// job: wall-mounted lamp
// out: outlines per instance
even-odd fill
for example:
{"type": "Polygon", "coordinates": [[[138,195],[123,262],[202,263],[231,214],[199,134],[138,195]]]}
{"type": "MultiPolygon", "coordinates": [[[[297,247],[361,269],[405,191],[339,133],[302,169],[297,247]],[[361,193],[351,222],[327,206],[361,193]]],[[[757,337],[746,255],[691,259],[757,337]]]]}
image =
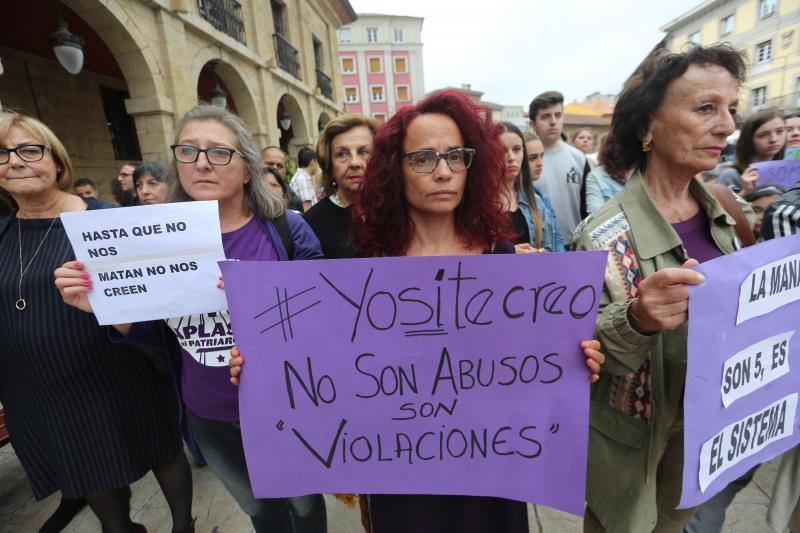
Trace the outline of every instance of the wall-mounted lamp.
{"type": "Polygon", "coordinates": [[[84,40],[70,32],[61,15],[60,2],[57,2],[58,16],[57,30],[48,37],[48,42],[53,48],[55,54],[59,62],[70,74],[77,75],[82,69],[84,58],[84,40]]]}
{"type": "Polygon", "coordinates": [[[227,93],[221,88],[219,84],[219,80],[218,76],[216,72],[216,63],[212,63],[211,67],[214,79],[214,86],[210,92],[210,98],[212,105],[214,105],[223,108],[227,108],[227,93]]]}
{"type": "Polygon", "coordinates": [[[288,130],[290,129],[292,124],[292,120],[289,114],[285,111],[284,112],[279,118],[279,124],[282,130],[288,130]]]}

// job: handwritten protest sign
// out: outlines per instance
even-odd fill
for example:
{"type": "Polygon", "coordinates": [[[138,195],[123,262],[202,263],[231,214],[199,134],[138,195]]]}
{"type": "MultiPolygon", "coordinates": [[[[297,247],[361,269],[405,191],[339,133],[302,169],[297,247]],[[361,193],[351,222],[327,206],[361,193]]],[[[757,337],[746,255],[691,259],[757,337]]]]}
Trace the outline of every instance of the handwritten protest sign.
{"type": "Polygon", "coordinates": [[[797,408],[800,391],[800,339],[795,335],[800,313],[800,235],[772,240],[708,262],[695,268],[708,278],[702,285],[690,288],[688,356],[684,411],[685,420],[683,489],[680,507],[687,508],[704,502],[756,465],[777,456],[800,442],[800,431],[797,408]]]}
{"type": "Polygon", "coordinates": [[[787,190],[800,180],[800,160],[780,160],[755,163],[751,166],[758,170],[758,178],[755,186],[773,185],[777,185],[787,190]]]}
{"type": "Polygon", "coordinates": [[[64,213],[61,218],[77,259],[84,263],[94,285],[89,298],[100,325],[158,319],[215,311],[226,308],[225,294],[216,287],[220,273],[217,262],[224,259],[216,200],[64,213]]]}
{"type": "Polygon", "coordinates": [[[283,263],[221,262],[235,338],[246,360],[239,396],[243,439],[253,489],[257,497],[283,497],[322,492],[409,493],[497,496],[549,505],[576,514],[583,514],[587,452],[589,374],[578,341],[592,338],[606,259],[606,252],[338,260],[283,263]]]}

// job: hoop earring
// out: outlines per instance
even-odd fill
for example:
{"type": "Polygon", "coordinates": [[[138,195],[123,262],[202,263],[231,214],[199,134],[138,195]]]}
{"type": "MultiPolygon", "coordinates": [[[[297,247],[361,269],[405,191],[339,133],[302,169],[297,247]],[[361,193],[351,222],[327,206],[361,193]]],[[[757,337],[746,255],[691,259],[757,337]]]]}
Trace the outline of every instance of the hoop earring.
{"type": "Polygon", "coordinates": [[[649,152],[651,148],[651,145],[652,141],[647,140],[643,140],[642,143],[642,152],[645,153],[649,152]]]}

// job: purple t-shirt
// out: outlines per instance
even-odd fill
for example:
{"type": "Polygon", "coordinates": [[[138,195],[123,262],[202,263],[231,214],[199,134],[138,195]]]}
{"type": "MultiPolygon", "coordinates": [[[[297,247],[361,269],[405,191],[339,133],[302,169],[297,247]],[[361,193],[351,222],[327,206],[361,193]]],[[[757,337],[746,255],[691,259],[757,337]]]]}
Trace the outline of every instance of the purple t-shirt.
{"type": "MultiPolygon", "coordinates": [[[[230,383],[228,363],[231,349],[235,343],[232,335],[228,309],[216,312],[168,319],[167,323],[175,333],[181,346],[182,357],[181,388],[183,399],[189,409],[200,417],[220,421],[239,421],[237,388],[230,383]]],[[[278,259],[277,251],[258,220],[254,217],[246,224],[237,230],[221,234],[225,255],[227,259],[272,261],[278,259]]]]}
{"type": "Polygon", "coordinates": [[[711,236],[709,221],[707,215],[704,210],[700,209],[696,215],[689,219],[680,223],[672,224],[672,226],[681,239],[686,250],[688,257],[695,259],[701,263],[724,255],[717,247],[711,236]]]}

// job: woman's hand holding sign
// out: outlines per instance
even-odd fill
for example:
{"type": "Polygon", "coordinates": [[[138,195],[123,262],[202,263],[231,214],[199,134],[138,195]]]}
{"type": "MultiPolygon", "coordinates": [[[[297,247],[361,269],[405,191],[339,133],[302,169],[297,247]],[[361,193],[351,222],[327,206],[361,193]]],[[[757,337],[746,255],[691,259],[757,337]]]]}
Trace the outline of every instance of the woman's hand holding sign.
{"type": "Polygon", "coordinates": [[[88,297],[88,293],[92,288],[92,282],[88,273],[83,270],[84,264],[79,261],[72,261],[64,264],[54,272],[55,278],[55,284],[59,291],[65,303],[85,312],[92,314],[93,310],[88,297]]]}
{"type": "Polygon", "coordinates": [[[698,285],[706,279],[703,275],[690,269],[690,267],[696,266],[700,263],[693,259],[689,259],[679,268],[667,268],[654,273],[641,281],[638,287],[640,295],[629,306],[629,321],[634,330],[643,334],[654,334],[664,329],[674,329],[686,321],[688,317],[688,302],[689,296],[688,285],[698,285]]]}
{"type": "Polygon", "coordinates": [[[239,384],[239,377],[241,373],[244,360],[236,346],[231,349],[231,356],[229,360],[230,372],[230,380],[232,384],[238,386],[239,384]]]}
{"type": "Polygon", "coordinates": [[[605,356],[600,352],[601,346],[600,342],[597,340],[584,340],[579,344],[586,358],[586,364],[590,372],[590,382],[593,383],[599,380],[599,374],[601,370],[601,366],[605,363],[605,356]]]}

